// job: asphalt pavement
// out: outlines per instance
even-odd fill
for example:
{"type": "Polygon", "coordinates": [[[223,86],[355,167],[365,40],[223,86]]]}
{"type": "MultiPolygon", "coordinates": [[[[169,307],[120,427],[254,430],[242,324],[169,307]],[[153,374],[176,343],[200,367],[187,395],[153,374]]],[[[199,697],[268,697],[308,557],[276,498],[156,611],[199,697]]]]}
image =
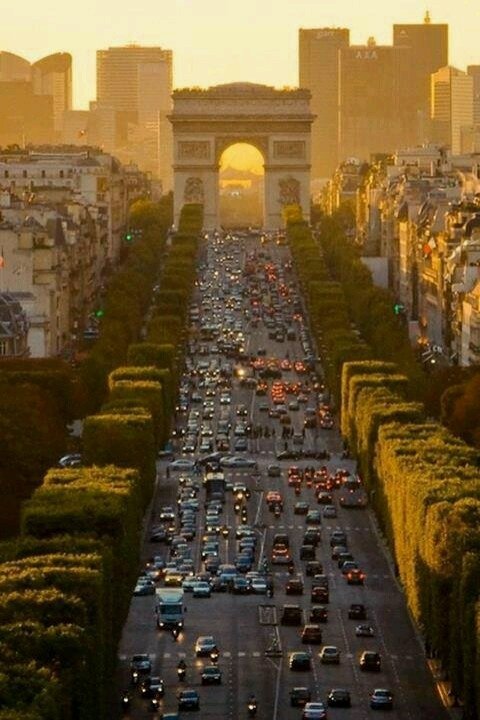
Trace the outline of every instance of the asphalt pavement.
{"type": "MultiPolygon", "coordinates": [[[[213,593],[209,599],[194,599],[190,593],[185,593],[185,628],[176,642],[169,632],[157,630],[153,596],[133,597],[119,650],[117,697],[130,685],[129,662],[134,653],[149,653],[154,670],[166,683],[160,714],[152,713],[134,688],[128,718],[161,717],[161,712],[176,712],[176,693],[183,688],[195,688],[200,694],[200,712],[182,712],[181,717],[235,720],[247,717],[247,699],[252,692],[258,700],[258,720],[288,720],[302,717],[302,709],[290,707],[289,693],[293,687],[306,686],[311,690],[313,700],[325,700],[331,688],[346,688],[351,694],[352,708],[328,708],[328,719],[365,720],[383,714],[369,708],[369,696],[374,688],[387,688],[393,692],[394,706],[389,717],[400,720],[442,720],[449,717],[426,663],[425,654],[408,615],[402,593],[370,509],[343,509],[333,493],[338,518],[322,519],[322,539],[315,554],[329,580],[328,623],[322,624],[323,644],[336,646],[340,651],[340,665],[323,665],[318,657],[322,645],[302,646],[299,627],[286,627],[278,624],[284,603],[299,603],[308,622],[311,579],[306,577],[299,553],[305,527],[305,516],[294,514],[294,504],[299,500],[307,501],[312,509],[318,508],[313,488],[302,487],[299,497],[287,485],[287,470],[292,464],[301,467],[326,465],[331,473],[341,467],[355,473],[355,462],[341,457],[342,445],[337,422],[331,430],[306,429],[303,449],[328,449],[331,460],[276,460],[276,454],[284,449],[280,421],[269,417],[261,405],[271,405],[270,396],[260,396],[233,378],[230,405],[220,405],[218,395],[212,397],[216,408],[210,425],[215,429],[221,413],[229,412],[234,425],[236,405],[243,404],[248,408],[247,422],[268,429],[268,437],[248,439],[249,451],[235,454],[254,458],[258,464],[258,475],[247,469],[225,470],[227,480],[244,480],[252,493],[248,503],[248,522],[254,527],[257,538],[255,569],[260,568],[264,557],[269,560],[274,532],[288,532],[296,573],[304,582],[304,594],[295,598],[284,594],[289,575],[285,566],[269,566],[274,582],[274,596],[213,593]],[[348,585],[330,554],[329,533],[338,528],[347,533],[349,548],[367,577],[363,586],[348,585]],[[218,664],[223,673],[221,686],[201,686],[201,668],[211,661],[195,657],[194,644],[199,635],[213,635],[220,650],[218,664]],[[350,603],[364,603],[369,623],[374,629],[374,638],[360,638],[355,636],[356,621],[347,618],[350,603]],[[380,672],[364,672],[359,669],[359,655],[364,650],[379,651],[382,663],[380,672]],[[289,670],[289,653],[308,649],[313,660],[310,672],[289,670]],[[282,491],[285,508],[278,519],[266,506],[265,495],[271,488],[282,491]],[[186,682],[178,683],[176,669],[181,657],[187,664],[186,682]],[[267,468],[271,464],[281,465],[281,477],[268,477],[267,468]],[[273,643],[282,651],[278,656],[268,656],[273,643]]],[[[248,295],[233,310],[234,319],[243,324],[246,352],[252,356],[265,349],[266,357],[301,359],[305,355],[299,339],[280,342],[272,339],[262,321],[253,329],[244,311],[251,311],[248,295]]],[[[241,240],[241,251],[225,260],[229,245],[225,243],[216,254],[209,250],[207,263],[216,270],[215,286],[234,268],[244,268],[246,252],[265,251],[290,282],[294,277],[288,269],[289,249],[270,243],[263,248],[258,239],[241,240]]],[[[149,543],[149,525],[156,523],[161,506],[176,504],[179,472],[167,472],[168,460],[158,461],[157,491],[149,513],[142,553],[142,564],[154,555],[169,556],[168,545],[149,543]]],[[[241,522],[233,510],[234,496],[228,492],[221,522],[230,528],[229,538],[220,537],[220,556],[223,562],[232,561],[236,552],[235,526],[241,522]]],[[[202,490],[196,537],[191,543],[196,572],[203,571],[200,555],[204,521],[202,490]]],[[[305,407],[318,405],[318,396],[311,390],[307,401],[289,413],[296,432],[302,433],[305,407]]],[[[215,298],[215,287],[197,292],[196,303],[206,295],[215,298]]],[[[294,371],[283,372],[283,380],[296,381],[303,379],[294,371]]],[[[121,717],[120,699],[113,711],[113,717],[121,717]]],[[[177,419],[179,428],[186,424],[187,412],[177,419]]],[[[211,356],[195,353],[193,363],[211,356]]],[[[196,381],[195,390],[204,396],[196,381]]]]}

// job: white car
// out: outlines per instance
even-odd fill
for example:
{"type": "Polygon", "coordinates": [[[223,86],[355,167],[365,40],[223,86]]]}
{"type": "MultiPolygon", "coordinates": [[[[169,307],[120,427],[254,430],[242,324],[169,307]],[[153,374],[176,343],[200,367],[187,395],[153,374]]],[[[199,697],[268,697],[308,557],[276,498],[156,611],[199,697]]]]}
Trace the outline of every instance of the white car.
{"type": "Polygon", "coordinates": [[[305,720],[325,720],[327,717],[327,712],[326,707],[323,702],[307,702],[303,710],[302,717],[305,720]]]}
{"type": "Polygon", "coordinates": [[[319,656],[321,663],[326,664],[338,664],[340,661],[340,653],[337,647],[332,645],[333,646],[324,646],[321,651],[319,656]]]}
{"type": "Polygon", "coordinates": [[[264,578],[253,578],[251,581],[251,591],[256,594],[265,594],[267,590],[267,584],[264,578]]]}
{"type": "Polygon", "coordinates": [[[236,468],[234,467],[252,468],[257,468],[257,463],[254,459],[250,458],[246,458],[238,456],[231,457],[223,458],[219,463],[224,467],[229,467],[236,468]]]}

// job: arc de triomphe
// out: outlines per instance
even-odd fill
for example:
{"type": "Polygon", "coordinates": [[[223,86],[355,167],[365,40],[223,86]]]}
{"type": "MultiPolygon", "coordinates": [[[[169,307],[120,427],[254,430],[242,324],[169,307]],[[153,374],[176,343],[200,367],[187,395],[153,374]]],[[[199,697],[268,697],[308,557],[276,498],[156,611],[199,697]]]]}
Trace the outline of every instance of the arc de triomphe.
{"type": "Polygon", "coordinates": [[[254,145],[264,157],[264,223],[267,230],[282,227],[282,207],[287,204],[300,203],[305,218],[309,219],[310,205],[310,129],[314,117],[310,112],[310,91],[302,89],[281,89],[249,83],[234,83],[205,89],[195,88],[178,90],[173,93],[173,110],[170,118],[173,128],[174,150],[174,214],[176,227],[182,206],[187,202],[202,202],[204,206],[204,225],[206,230],[219,227],[219,165],[222,153],[233,144],[243,142],[254,145]]]}

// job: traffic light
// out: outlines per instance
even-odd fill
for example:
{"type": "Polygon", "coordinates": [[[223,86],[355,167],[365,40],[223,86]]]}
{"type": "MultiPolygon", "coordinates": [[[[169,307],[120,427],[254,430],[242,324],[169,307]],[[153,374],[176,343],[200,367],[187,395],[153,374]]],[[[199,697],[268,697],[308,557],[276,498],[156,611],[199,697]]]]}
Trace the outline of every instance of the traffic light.
{"type": "Polygon", "coordinates": [[[97,308],[94,313],[95,317],[99,319],[103,317],[104,315],[104,310],[101,308],[97,308]]]}
{"type": "Polygon", "coordinates": [[[124,237],[126,243],[132,243],[134,238],[133,232],[131,231],[127,231],[124,237]]]}
{"type": "Polygon", "coordinates": [[[393,307],[394,313],[396,315],[401,315],[405,313],[405,305],[402,303],[398,302],[396,303],[395,303],[393,307]]]}

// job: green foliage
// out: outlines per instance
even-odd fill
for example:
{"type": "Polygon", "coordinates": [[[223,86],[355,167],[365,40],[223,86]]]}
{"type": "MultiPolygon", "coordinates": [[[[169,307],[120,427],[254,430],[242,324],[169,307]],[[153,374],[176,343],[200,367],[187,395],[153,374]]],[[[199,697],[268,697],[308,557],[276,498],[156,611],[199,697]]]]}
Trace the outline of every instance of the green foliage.
{"type": "Polygon", "coordinates": [[[112,380],[110,375],[110,384],[111,388],[110,397],[112,401],[132,401],[139,405],[144,407],[151,415],[153,421],[155,437],[160,445],[164,444],[168,431],[165,420],[165,415],[164,396],[162,386],[160,382],[151,380],[140,380],[134,381],[126,379],[122,380],[112,380]]]}
{"type": "Polygon", "coordinates": [[[175,345],[147,343],[133,344],[129,346],[127,360],[130,365],[137,366],[155,366],[159,368],[167,368],[172,371],[174,367],[175,359],[175,345]]]}

